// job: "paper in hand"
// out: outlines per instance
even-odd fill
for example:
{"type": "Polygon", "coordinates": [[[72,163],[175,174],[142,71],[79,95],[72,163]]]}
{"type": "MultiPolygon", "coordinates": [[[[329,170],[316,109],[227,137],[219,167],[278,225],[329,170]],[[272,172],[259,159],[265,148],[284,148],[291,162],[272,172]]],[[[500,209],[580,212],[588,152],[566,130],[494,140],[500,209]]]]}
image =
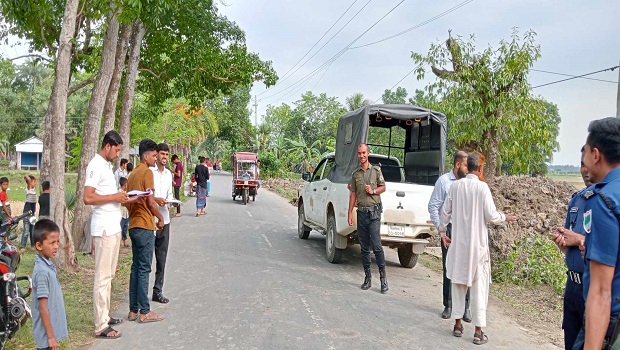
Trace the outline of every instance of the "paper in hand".
{"type": "Polygon", "coordinates": [[[170,199],[170,200],[165,201],[169,204],[182,204],[184,203],[179,200],[174,199],[170,199]]]}
{"type": "Polygon", "coordinates": [[[127,192],[127,196],[131,198],[132,197],[142,197],[151,195],[152,193],[151,189],[148,189],[145,191],[134,190],[127,192]]]}

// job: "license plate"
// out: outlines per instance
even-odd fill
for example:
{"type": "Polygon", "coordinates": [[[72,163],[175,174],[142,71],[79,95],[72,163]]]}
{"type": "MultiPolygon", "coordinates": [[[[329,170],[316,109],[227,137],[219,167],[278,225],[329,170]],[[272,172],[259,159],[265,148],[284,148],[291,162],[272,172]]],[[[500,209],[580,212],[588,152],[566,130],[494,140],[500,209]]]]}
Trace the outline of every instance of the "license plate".
{"type": "Polygon", "coordinates": [[[388,235],[391,236],[396,236],[403,237],[405,234],[405,227],[403,226],[393,225],[389,225],[388,228],[388,235]]]}
{"type": "Polygon", "coordinates": [[[248,185],[248,181],[246,179],[244,182],[244,185],[248,185]]]}

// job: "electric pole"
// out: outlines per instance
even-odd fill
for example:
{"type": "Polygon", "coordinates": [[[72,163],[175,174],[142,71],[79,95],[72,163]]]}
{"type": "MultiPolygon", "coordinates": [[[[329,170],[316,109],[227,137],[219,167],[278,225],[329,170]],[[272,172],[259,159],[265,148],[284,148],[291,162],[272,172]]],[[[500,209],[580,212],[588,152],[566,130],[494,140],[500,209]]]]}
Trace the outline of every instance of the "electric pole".
{"type": "Polygon", "coordinates": [[[254,102],[253,107],[254,105],[255,119],[255,125],[258,129],[258,121],[257,108],[258,106],[257,101],[257,97],[255,94],[254,102]]]}
{"type": "Polygon", "coordinates": [[[620,118],[620,68],[618,68],[618,82],[617,99],[617,108],[616,117],[619,118],[620,118]]]}

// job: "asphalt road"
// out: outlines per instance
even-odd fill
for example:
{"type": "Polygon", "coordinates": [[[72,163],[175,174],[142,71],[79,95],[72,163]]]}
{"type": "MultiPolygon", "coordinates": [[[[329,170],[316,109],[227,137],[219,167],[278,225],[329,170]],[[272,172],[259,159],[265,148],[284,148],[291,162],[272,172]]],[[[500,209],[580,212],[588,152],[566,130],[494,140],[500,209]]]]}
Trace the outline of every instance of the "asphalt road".
{"type": "MultiPolygon", "coordinates": [[[[170,248],[163,293],[172,301],[166,305],[152,303],[152,308],[166,317],[162,322],[143,324],[126,321],[128,305],[126,300],[114,313],[114,317],[125,317],[125,322],[117,327],[124,335],[118,340],[96,340],[91,349],[394,349],[480,349],[472,343],[474,327],[466,323],[464,337],[456,338],[451,335],[453,321],[441,319],[441,276],[419,265],[412,269],[401,268],[395,251],[386,247],[387,270],[390,292],[384,295],[379,292],[378,270],[373,264],[373,287],[367,291],[360,290],[363,274],[358,246],[348,248],[341,264],[331,264],[325,260],[325,237],[313,230],[308,240],[299,240],[296,230],[297,209],[279,196],[263,189],[255,201],[243,206],[239,199],[233,203],[231,192],[231,176],[216,172],[212,177],[212,192],[208,200],[207,215],[195,218],[193,197],[183,208],[183,217],[172,219],[170,248]]],[[[490,339],[483,349],[558,349],[552,345],[538,343],[491,302],[486,331],[490,339]]],[[[152,287],[153,271],[149,291],[152,287]]]]}

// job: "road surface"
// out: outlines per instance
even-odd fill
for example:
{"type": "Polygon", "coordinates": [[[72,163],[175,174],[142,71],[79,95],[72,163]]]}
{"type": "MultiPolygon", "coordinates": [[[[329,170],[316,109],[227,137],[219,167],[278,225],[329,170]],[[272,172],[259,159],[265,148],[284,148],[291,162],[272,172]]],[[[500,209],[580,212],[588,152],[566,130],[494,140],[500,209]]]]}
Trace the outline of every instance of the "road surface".
{"type": "MultiPolygon", "coordinates": [[[[313,230],[308,240],[298,239],[296,230],[297,210],[281,197],[264,189],[260,191],[256,201],[244,206],[238,198],[234,203],[231,194],[231,176],[222,172],[212,174],[211,195],[208,199],[207,216],[195,217],[194,197],[182,209],[183,217],[172,219],[164,293],[172,301],[165,305],[152,302],[152,308],[166,317],[162,322],[143,324],[126,321],[128,307],[127,300],[113,313],[113,317],[125,317],[125,322],[116,328],[124,334],[119,340],[95,340],[91,349],[480,349],[472,343],[474,327],[466,323],[464,337],[456,338],[451,335],[453,321],[441,319],[441,275],[420,265],[411,270],[400,267],[396,251],[386,248],[387,272],[390,290],[385,296],[379,292],[378,270],[373,264],[373,284],[370,290],[362,291],[359,287],[363,279],[359,246],[350,247],[345,251],[342,264],[331,264],[325,260],[325,237],[313,230]]],[[[489,343],[483,347],[489,349],[558,349],[553,345],[539,343],[491,303],[488,318],[489,343]]],[[[153,270],[149,292],[152,288],[153,270]]]]}

